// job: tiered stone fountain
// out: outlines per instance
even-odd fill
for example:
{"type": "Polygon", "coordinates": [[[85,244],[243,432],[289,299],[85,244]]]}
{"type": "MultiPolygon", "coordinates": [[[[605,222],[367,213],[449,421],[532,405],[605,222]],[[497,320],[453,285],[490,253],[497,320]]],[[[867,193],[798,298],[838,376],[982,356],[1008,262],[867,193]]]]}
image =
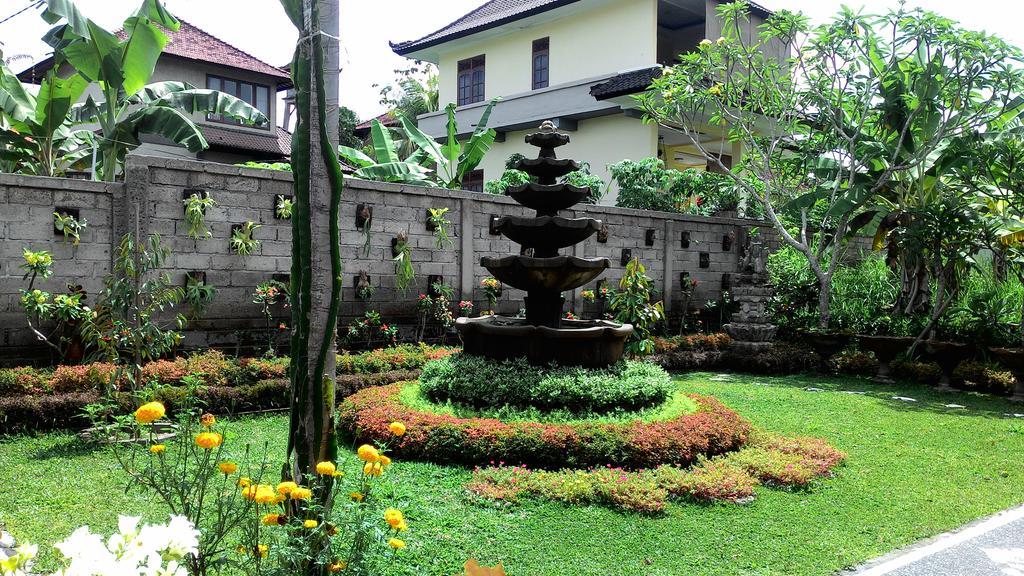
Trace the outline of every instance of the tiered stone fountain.
{"type": "Polygon", "coordinates": [[[526,357],[531,364],[542,365],[554,362],[564,365],[599,367],[611,365],[621,359],[626,338],[632,333],[632,326],[601,320],[567,320],[563,318],[564,292],[583,286],[603,273],[611,265],[608,258],[581,258],[559,254],[559,249],[570,247],[582,242],[601,228],[601,221],[588,218],[571,219],[558,216],[558,211],[571,208],[590,195],[590,189],[557,183],[557,179],[580,168],[576,161],[556,158],[555,149],[568,143],[570,136],[556,132],[552,123],[545,122],[538,133],[527,135],[526,142],[541,149],[537,159],[522,159],[516,167],[536,178],[536,182],[509,188],[506,194],[525,207],[536,210],[536,217],[504,216],[493,224],[501,234],[532,251],[532,255],[515,255],[498,258],[484,257],[480,262],[496,278],[507,285],[527,291],[525,319],[496,316],[457,319],[456,327],[462,335],[465,353],[496,359],[526,357]]]}

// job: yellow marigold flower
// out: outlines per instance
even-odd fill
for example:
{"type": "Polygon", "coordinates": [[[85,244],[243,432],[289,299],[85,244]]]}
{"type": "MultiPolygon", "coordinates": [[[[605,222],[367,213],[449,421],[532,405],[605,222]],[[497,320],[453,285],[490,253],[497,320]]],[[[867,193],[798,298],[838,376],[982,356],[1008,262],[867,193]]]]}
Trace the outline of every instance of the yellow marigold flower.
{"type": "Polygon", "coordinates": [[[300,487],[293,490],[290,494],[290,498],[293,500],[306,500],[310,499],[312,495],[312,491],[309,489],[300,487]]]}
{"type": "Polygon", "coordinates": [[[402,532],[403,532],[408,530],[408,525],[406,521],[402,520],[398,525],[394,527],[397,531],[402,532]]]}
{"type": "Polygon", "coordinates": [[[713,43],[708,39],[703,39],[699,44],[699,46],[703,48],[709,46],[713,43]]]}
{"type": "Polygon", "coordinates": [[[319,524],[317,520],[313,519],[308,519],[303,522],[303,527],[307,529],[313,529],[317,528],[319,524]]]}
{"type": "Polygon", "coordinates": [[[207,428],[212,427],[216,423],[216,419],[214,415],[209,413],[205,413],[201,416],[200,421],[201,425],[207,428]]]}
{"type": "Polygon", "coordinates": [[[251,479],[247,477],[241,477],[237,482],[238,486],[243,488],[247,487],[251,485],[251,479]]]}
{"type": "Polygon", "coordinates": [[[261,558],[267,558],[269,550],[269,546],[264,544],[259,544],[257,548],[257,552],[261,558]]]}
{"type": "Polygon", "coordinates": [[[291,481],[285,481],[277,484],[277,491],[281,494],[288,495],[299,486],[295,482],[291,481]]]}
{"type": "Polygon", "coordinates": [[[335,471],[333,474],[334,477],[342,477],[346,474],[344,472],[340,471],[335,471]]]}
{"type": "Polygon", "coordinates": [[[317,464],[316,469],[317,474],[327,476],[333,476],[336,471],[336,467],[334,463],[328,461],[324,461],[317,464]]]}
{"type": "Polygon", "coordinates": [[[384,513],[384,519],[392,528],[396,528],[404,519],[403,513],[399,510],[392,508],[388,508],[384,513]]]}
{"type": "Polygon", "coordinates": [[[261,524],[268,526],[273,526],[280,525],[282,517],[280,514],[265,514],[261,519],[261,524]]]}
{"type": "Polygon", "coordinates": [[[277,495],[276,495],[272,486],[263,484],[260,484],[257,488],[255,499],[256,502],[260,504],[271,504],[275,503],[277,495]]]}
{"type": "Polygon", "coordinates": [[[328,565],[328,571],[332,573],[338,573],[344,570],[347,566],[346,562],[341,561],[337,561],[328,565]]]}
{"type": "Polygon", "coordinates": [[[273,503],[278,504],[279,504],[283,502],[288,498],[284,495],[277,495],[274,499],[273,503]]]}
{"type": "Polygon", "coordinates": [[[364,466],[363,471],[364,475],[375,476],[379,476],[383,473],[383,468],[382,464],[378,462],[374,463],[367,462],[364,466]]]}
{"type": "Polygon", "coordinates": [[[217,447],[221,445],[223,441],[223,437],[221,434],[212,432],[203,432],[195,436],[195,443],[201,448],[209,450],[217,447]]]}
{"type": "Polygon", "coordinates": [[[388,540],[388,545],[392,548],[396,550],[402,549],[406,547],[406,545],[404,541],[400,539],[396,538],[392,538],[388,540]]]}
{"type": "Polygon", "coordinates": [[[165,416],[166,410],[163,404],[159,402],[149,402],[139,407],[134,414],[136,422],[140,424],[149,424],[165,416]]]}
{"type": "Polygon", "coordinates": [[[236,472],[239,466],[235,463],[230,461],[225,461],[218,464],[218,467],[221,472],[226,475],[230,475],[236,472]]]}
{"type": "Polygon", "coordinates": [[[379,463],[383,466],[386,467],[390,465],[391,465],[392,461],[389,457],[385,455],[381,455],[379,459],[379,463]]]}
{"type": "Polygon", "coordinates": [[[243,487],[242,494],[245,499],[250,500],[254,500],[259,486],[248,484],[243,487]]]}
{"type": "Polygon", "coordinates": [[[389,426],[389,430],[396,436],[401,436],[405,434],[406,430],[406,426],[401,422],[395,421],[397,422],[392,422],[389,426]]]}
{"type": "Polygon", "coordinates": [[[374,447],[365,443],[357,449],[357,454],[359,458],[366,462],[370,463],[377,462],[380,456],[378,450],[374,447]]]}
{"type": "Polygon", "coordinates": [[[356,502],[362,502],[364,499],[364,495],[360,492],[352,492],[350,495],[350,499],[356,502]]]}
{"type": "Polygon", "coordinates": [[[166,448],[165,444],[156,444],[149,447],[149,452],[153,454],[160,454],[165,452],[166,448]]]}

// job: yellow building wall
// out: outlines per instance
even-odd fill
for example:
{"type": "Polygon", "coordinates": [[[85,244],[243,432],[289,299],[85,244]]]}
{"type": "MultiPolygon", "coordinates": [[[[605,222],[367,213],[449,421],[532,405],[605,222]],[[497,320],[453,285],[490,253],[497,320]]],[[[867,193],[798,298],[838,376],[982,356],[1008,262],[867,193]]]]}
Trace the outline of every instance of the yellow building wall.
{"type": "MultiPolygon", "coordinates": [[[[620,114],[578,121],[578,131],[569,132],[570,143],[555,150],[560,158],[570,158],[580,162],[588,162],[592,173],[596,174],[607,183],[611,181],[607,166],[625,159],[638,160],[655,155],[657,147],[657,127],[620,114]]],[[[538,149],[525,143],[525,135],[534,130],[507,133],[505,141],[496,143],[485,157],[480,167],[484,172],[484,180],[492,180],[500,178],[505,169],[505,161],[512,153],[519,153],[531,158],[536,157],[538,149]]],[[[614,184],[599,203],[614,206],[618,191],[614,184]]]]}
{"type": "Polygon", "coordinates": [[[440,53],[438,60],[440,101],[442,106],[457,101],[457,63],[461,60],[483,54],[485,58],[485,99],[530,91],[532,87],[532,42],[548,36],[550,60],[549,81],[550,86],[657,64],[657,0],[620,0],[604,3],[592,8],[586,8],[590,2],[581,3],[585,9],[526,29],[513,31],[440,53]]]}

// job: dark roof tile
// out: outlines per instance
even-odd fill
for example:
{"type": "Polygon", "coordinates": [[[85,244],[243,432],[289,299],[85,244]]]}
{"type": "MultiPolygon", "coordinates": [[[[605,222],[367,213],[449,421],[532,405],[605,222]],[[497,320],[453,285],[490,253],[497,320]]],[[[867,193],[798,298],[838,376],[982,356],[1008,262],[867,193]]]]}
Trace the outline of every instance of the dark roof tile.
{"type": "Polygon", "coordinates": [[[200,127],[211,148],[226,148],[251,151],[287,157],[291,155],[291,133],[279,127],[275,127],[264,134],[228,127],[223,127],[204,124],[200,127]]]}
{"type": "Polygon", "coordinates": [[[593,97],[598,100],[603,100],[644,91],[654,80],[662,75],[662,67],[652,67],[621,73],[604,82],[592,86],[590,92],[593,97]]]}

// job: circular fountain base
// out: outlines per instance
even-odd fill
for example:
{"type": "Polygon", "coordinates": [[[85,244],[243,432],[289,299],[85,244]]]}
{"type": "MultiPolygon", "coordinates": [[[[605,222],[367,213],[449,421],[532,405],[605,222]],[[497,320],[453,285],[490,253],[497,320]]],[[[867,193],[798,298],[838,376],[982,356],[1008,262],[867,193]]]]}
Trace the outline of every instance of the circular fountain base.
{"type": "Polygon", "coordinates": [[[614,364],[622,358],[626,340],[633,330],[633,326],[602,320],[563,320],[559,329],[528,324],[525,319],[500,316],[486,316],[477,318],[459,318],[456,322],[456,328],[461,334],[465,353],[500,360],[524,357],[533,365],[544,365],[555,362],[561,365],[599,368],[614,364]]]}

